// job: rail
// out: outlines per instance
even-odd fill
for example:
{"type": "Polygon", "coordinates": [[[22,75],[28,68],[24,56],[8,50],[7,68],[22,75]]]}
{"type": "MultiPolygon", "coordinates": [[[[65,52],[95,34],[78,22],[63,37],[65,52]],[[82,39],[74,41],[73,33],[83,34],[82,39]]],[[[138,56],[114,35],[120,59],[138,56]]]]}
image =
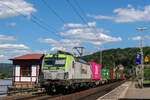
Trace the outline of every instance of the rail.
{"type": "Polygon", "coordinates": [[[26,100],[30,100],[28,99],[33,100],[31,99],[38,100],[73,100],[71,99],[76,100],[91,100],[87,98],[96,98],[94,99],[98,98],[97,96],[101,97],[100,96],[101,94],[101,96],[108,92],[117,87],[126,81],[119,81],[117,82],[116,82],[100,86],[93,88],[91,88],[87,90],[80,91],[73,93],[65,95],[59,95],[61,94],[55,95],[39,94],[34,95],[36,94],[31,95],[27,94],[29,95],[15,96],[9,96],[5,98],[4,96],[3,100],[12,100],[13,97],[14,99],[15,100],[19,100],[21,99],[26,100]],[[98,94],[96,97],[95,94],[98,94]]]}

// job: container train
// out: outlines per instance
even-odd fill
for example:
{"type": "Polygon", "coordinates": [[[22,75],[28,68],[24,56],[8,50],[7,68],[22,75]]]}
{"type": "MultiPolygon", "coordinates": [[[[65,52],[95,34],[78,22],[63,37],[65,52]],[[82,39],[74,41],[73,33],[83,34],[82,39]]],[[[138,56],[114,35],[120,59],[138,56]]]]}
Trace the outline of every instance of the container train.
{"type": "Polygon", "coordinates": [[[39,76],[39,80],[42,86],[49,92],[55,92],[59,90],[63,90],[66,91],[70,90],[74,90],[78,88],[85,87],[94,87],[99,85],[102,84],[115,81],[118,80],[126,78],[124,74],[120,74],[110,69],[107,69],[101,68],[101,65],[94,62],[87,62],[82,59],[74,57],[73,55],[67,52],[58,51],[56,54],[47,54],[43,57],[40,75],[39,76]]]}

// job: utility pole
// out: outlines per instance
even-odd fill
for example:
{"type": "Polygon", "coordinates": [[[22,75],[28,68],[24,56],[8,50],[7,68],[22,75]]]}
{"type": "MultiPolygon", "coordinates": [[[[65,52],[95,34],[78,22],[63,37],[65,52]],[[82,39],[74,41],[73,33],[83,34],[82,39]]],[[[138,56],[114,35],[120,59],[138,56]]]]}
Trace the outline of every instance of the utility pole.
{"type": "Polygon", "coordinates": [[[102,48],[100,48],[100,63],[102,69],[102,48]]]}
{"type": "Polygon", "coordinates": [[[140,30],[141,32],[140,31],[141,35],[140,42],[140,46],[141,60],[141,66],[140,70],[141,74],[140,72],[141,76],[139,80],[140,82],[138,83],[142,86],[140,87],[143,87],[144,75],[144,67],[143,63],[144,65],[143,56],[143,38],[142,34],[144,30],[147,30],[147,28],[136,28],[136,30],[140,30]]]}

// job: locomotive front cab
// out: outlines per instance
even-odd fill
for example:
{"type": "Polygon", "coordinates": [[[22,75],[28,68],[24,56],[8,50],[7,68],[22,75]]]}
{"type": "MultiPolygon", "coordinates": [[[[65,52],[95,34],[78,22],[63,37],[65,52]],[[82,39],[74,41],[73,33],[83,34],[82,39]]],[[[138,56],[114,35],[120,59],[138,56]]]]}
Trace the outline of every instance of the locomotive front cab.
{"type": "Polygon", "coordinates": [[[66,69],[65,71],[67,64],[67,56],[63,54],[53,55],[49,55],[51,54],[47,55],[46,55],[43,60],[42,63],[42,67],[43,79],[48,80],[64,80],[68,78],[68,72],[66,72],[66,69]]]}

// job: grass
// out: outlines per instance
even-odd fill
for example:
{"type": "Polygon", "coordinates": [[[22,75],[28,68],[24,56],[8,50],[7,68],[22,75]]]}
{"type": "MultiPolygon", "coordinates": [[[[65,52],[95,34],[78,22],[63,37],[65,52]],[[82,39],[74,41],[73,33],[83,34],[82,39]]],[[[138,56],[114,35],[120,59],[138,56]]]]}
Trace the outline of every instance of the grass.
{"type": "Polygon", "coordinates": [[[142,83],[146,84],[150,84],[150,80],[144,80],[144,82],[142,83]]]}

